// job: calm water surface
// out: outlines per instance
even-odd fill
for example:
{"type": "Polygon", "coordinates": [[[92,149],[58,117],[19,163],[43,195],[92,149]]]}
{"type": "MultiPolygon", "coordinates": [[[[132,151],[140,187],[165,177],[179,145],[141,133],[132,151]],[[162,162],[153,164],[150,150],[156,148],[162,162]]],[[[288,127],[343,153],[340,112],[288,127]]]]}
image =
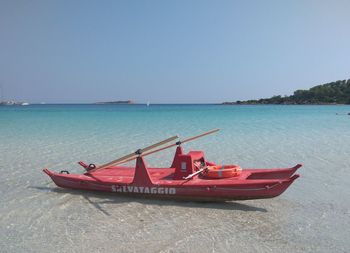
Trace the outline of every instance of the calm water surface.
{"type": "MultiPolygon", "coordinates": [[[[209,105],[152,105],[148,107],[141,105],[33,105],[29,106],[0,107],[0,242],[1,252],[238,252],[350,252],[350,116],[344,115],[350,111],[350,106],[231,106],[209,105]],[[184,145],[185,150],[204,150],[208,160],[223,164],[236,163],[244,167],[289,167],[301,162],[304,166],[300,171],[301,177],[282,195],[276,199],[220,203],[199,203],[164,201],[119,197],[113,194],[89,193],[59,189],[40,170],[46,166],[54,170],[68,169],[74,172],[83,172],[76,163],[79,159],[89,163],[102,163],[176,134],[185,138],[213,128],[222,128],[219,133],[184,145]]],[[[170,166],[174,149],[147,157],[148,164],[160,166],[170,166]]]]}

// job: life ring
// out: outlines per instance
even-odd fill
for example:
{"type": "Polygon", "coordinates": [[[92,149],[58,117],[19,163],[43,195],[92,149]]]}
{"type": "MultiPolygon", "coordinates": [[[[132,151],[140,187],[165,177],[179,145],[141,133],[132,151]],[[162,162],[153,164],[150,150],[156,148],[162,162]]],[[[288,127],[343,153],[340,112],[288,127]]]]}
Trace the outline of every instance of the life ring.
{"type": "Polygon", "coordinates": [[[236,177],[240,175],[242,171],[242,169],[240,166],[236,165],[217,165],[213,166],[208,166],[206,170],[204,171],[202,175],[205,177],[210,178],[216,178],[214,179],[225,178],[236,177]]]}

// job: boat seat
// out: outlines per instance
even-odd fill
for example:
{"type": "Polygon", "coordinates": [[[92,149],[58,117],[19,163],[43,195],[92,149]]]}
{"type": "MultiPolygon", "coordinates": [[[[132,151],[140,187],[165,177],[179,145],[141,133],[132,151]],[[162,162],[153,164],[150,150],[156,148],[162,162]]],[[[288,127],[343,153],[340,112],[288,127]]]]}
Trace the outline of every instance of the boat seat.
{"type": "Polygon", "coordinates": [[[182,179],[190,174],[194,173],[199,168],[195,168],[194,162],[199,161],[205,164],[204,153],[201,151],[191,151],[186,154],[177,154],[175,157],[173,165],[174,165],[175,171],[174,175],[174,179],[182,179]]]}

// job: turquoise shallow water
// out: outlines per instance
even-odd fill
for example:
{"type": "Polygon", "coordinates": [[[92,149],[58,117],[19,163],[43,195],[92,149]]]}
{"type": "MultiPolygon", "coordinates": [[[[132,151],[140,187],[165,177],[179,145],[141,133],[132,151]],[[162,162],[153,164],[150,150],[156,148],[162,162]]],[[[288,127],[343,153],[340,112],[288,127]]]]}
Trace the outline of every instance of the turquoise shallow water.
{"type": "MultiPolygon", "coordinates": [[[[350,106],[231,106],[209,105],[90,105],[33,105],[29,106],[0,107],[0,202],[0,246],[7,252],[95,252],[99,250],[105,252],[141,252],[146,246],[150,251],[177,252],[226,252],[235,249],[245,252],[349,252],[350,196],[350,116],[344,115],[350,111],[350,106]],[[235,163],[245,167],[288,167],[302,162],[301,177],[283,195],[275,199],[218,204],[188,203],[135,199],[92,193],[84,194],[57,189],[41,171],[44,166],[55,170],[66,169],[76,172],[82,172],[75,162],[82,160],[87,162],[102,163],[176,134],[184,138],[212,129],[221,128],[220,133],[183,145],[186,150],[205,150],[207,159],[220,163],[235,163]],[[40,247],[45,242],[46,248],[40,247]]],[[[146,158],[150,165],[169,166],[174,150],[169,150],[146,158]]]]}

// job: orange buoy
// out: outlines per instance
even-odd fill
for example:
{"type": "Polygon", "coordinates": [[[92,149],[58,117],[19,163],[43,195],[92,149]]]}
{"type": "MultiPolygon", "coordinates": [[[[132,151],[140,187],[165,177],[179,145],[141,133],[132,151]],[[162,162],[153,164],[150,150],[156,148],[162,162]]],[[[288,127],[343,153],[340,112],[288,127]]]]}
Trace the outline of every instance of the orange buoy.
{"type": "Polygon", "coordinates": [[[213,166],[208,166],[206,170],[203,172],[203,176],[209,178],[217,178],[215,179],[221,178],[225,178],[236,177],[240,175],[242,171],[242,169],[240,166],[236,165],[217,165],[213,166]]]}

